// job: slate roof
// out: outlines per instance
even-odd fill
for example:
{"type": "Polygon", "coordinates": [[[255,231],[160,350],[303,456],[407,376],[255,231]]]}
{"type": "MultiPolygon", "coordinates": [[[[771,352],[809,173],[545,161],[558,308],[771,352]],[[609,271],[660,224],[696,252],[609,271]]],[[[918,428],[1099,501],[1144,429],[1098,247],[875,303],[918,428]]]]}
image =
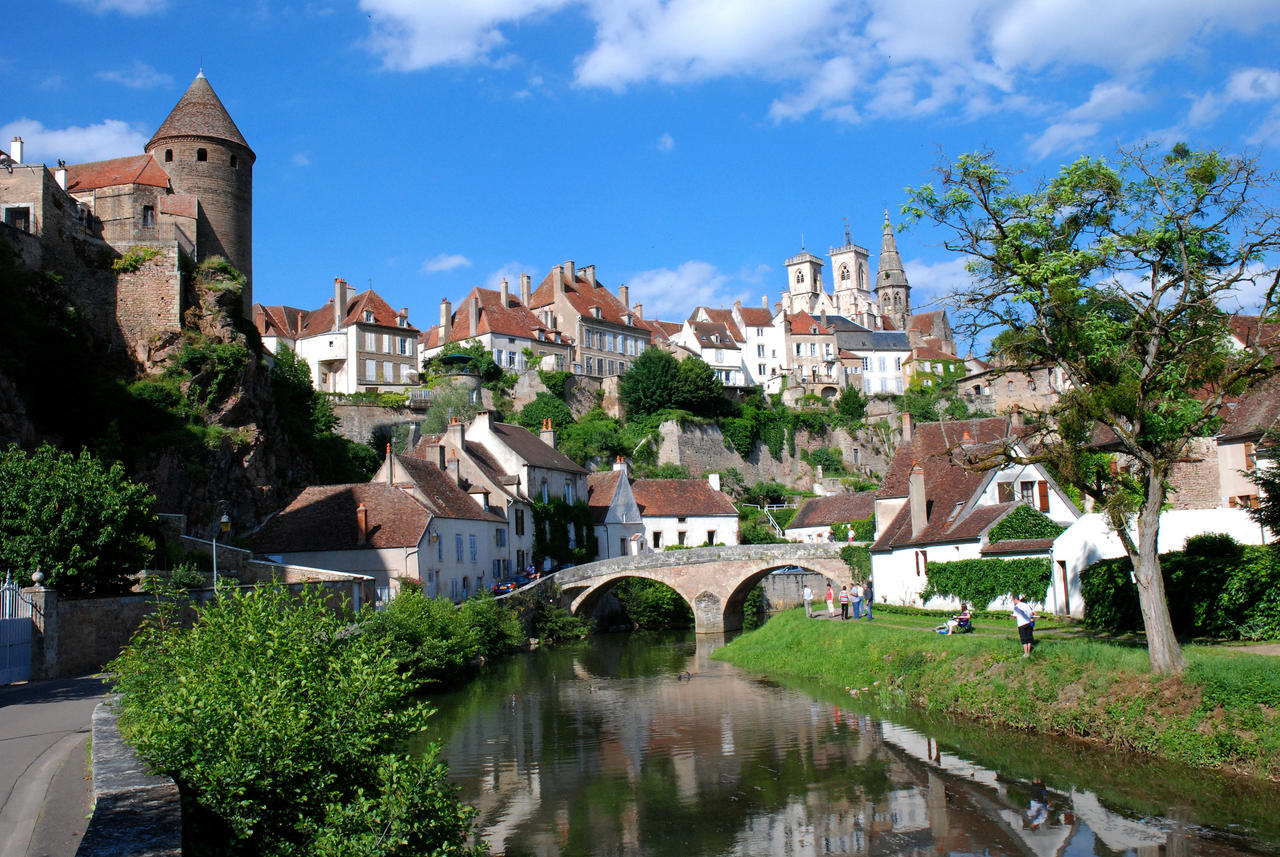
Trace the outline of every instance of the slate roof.
{"type": "Polygon", "coordinates": [[[107,160],[66,166],[67,193],[74,194],[107,187],[131,184],[168,188],[170,184],[169,176],[150,154],[142,154],[107,160]]]}
{"type": "Polygon", "coordinates": [[[271,554],[316,551],[411,547],[418,545],[431,516],[430,511],[419,501],[402,490],[382,483],[361,483],[306,487],[249,539],[255,552],[271,554]],[[363,503],[367,511],[368,537],[366,546],[358,544],[357,507],[363,503]]]}
{"type": "Polygon", "coordinates": [[[917,537],[912,538],[910,502],[906,503],[882,531],[871,550],[884,551],[910,544],[945,543],[976,539],[985,529],[1022,503],[1012,502],[976,507],[966,514],[963,509],[990,478],[990,473],[967,470],[954,462],[956,456],[980,454],[1012,436],[1008,417],[915,424],[912,442],[900,445],[876,493],[877,499],[909,498],[909,475],[918,462],[923,472],[926,503],[926,526],[917,537]]]}
{"type": "Polygon", "coordinates": [[[633,495],[644,517],[683,517],[729,515],[737,516],[737,511],[727,496],[713,489],[704,479],[636,479],[631,484],[633,495]]]}
{"type": "Polygon", "coordinates": [[[853,492],[808,499],[802,505],[785,529],[794,529],[823,526],[827,527],[838,522],[846,523],[870,518],[874,512],[876,491],[853,492]]]}
{"type": "MultiPolygon", "coordinates": [[[[475,287],[458,306],[452,316],[449,342],[457,342],[470,339],[471,297],[477,298],[479,310],[476,331],[477,335],[488,333],[536,340],[543,339],[556,343],[559,331],[544,325],[533,312],[514,297],[508,297],[507,307],[502,306],[500,291],[475,287]]],[[[436,342],[439,336],[437,331],[436,342]]]]}
{"type": "Polygon", "coordinates": [[[588,477],[588,488],[587,503],[592,515],[593,521],[597,524],[603,523],[611,506],[620,480],[622,476],[622,471],[616,470],[605,472],[591,473],[588,477]]]}
{"type": "Polygon", "coordinates": [[[492,425],[494,433],[513,451],[529,465],[584,475],[588,472],[567,456],[544,442],[540,438],[521,426],[496,422],[492,425]]]}
{"type": "Polygon", "coordinates": [[[248,144],[201,71],[144,148],[149,151],[165,139],[183,137],[204,137],[232,142],[249,149],[248,144]]]}

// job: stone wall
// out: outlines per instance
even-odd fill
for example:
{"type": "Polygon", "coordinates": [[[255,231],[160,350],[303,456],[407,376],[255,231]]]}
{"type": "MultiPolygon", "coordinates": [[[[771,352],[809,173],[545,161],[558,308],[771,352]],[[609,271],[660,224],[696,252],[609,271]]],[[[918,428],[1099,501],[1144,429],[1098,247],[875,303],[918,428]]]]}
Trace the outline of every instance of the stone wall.
{"type": "MultiPolygon", "coordinates": [[[[1169,478],[1171,490],[1166,499],[1172,509],[1213,509],[1223,506],[1219,455],[1216,438],[1194,438],[1191,443],[1184,461],[1175,464],[1169,478]]],[[[1252,493],[1258,493],[1256,486],[1252,493]]]]}
{"type": "Polygon", "coordinates": [[[150,365],[153,350],[169,335],[181,330],[183,308],[179,250],[175,242],[154,242],[136,246],[159,251],[158,255],[141,265],[136,271],[119,273],[116,278],[114,321],[126,351],[138,365],[150,365]]]}
{"type": "Polygon", "coordinates": [[[358,443],[368,443],[373,436],[376,429],[417,422],[423,416],[406,408],[402,409],[388,408],[375,405],[347,404],[334,403],[334,411],[338,418],[338,424],[335,431],[344,437],[358,443]]]}

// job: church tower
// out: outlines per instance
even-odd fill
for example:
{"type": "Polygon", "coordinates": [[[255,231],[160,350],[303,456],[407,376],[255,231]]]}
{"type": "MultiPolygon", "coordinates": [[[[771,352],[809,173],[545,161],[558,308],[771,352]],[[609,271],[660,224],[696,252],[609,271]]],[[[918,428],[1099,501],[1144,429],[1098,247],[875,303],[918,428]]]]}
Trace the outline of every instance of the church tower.
{"type": "Polygon", "coordinates": [[[853,243],[849,228],[846,224],[844,246],[832,248],[829,253],[834,287],[834,300],[836,312],[863,326],[874,329],[879,326],[868,278],[868,250],[853,243]]]}
{"type": "Polygon", "coordinates": [[[905,331],[912,314],[910,304],[910,289],[896,244],[887,209],[883,227],[882,248],[878,263],[878,269],[875,289],[881,313],[891,319],[895,327],[899,330],[905,331]]]}
{"type": "Polygon", "coordinates": [[[787,309],[788,313],[803,312],[811,313],[817,310],[819,299],[823,294],[822,279],[822,260],[802,249],[801,254],[788,258],[785,262],[789,284],[789,290],[787,296],[787,309]]]}
{"type": "Polygon", "coordinates": [[[252,318],[252,169],[256,156],[243,137],[201,70],[177,104],[145,147],[169,176],[175,192],[194,195],[200,202],[195,237],[197,261],[216,255],[224,256],[246,279],[243,301],[245,317],[252,318]]]}

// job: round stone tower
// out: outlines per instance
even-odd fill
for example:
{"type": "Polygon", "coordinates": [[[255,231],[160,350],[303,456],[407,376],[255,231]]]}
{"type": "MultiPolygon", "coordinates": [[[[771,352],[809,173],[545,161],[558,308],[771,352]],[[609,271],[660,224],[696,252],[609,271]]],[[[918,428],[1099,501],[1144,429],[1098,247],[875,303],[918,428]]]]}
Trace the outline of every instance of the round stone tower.
{"type": "Polygon", "coordinates": [[[170,177],[174,191],[195,196],[199,202],[196,242],[197,261],[216,255],[223,256],[246,277],[243,301],[245,317],[252,316],[252,168],[256,157],[201,71],[145,147],[170,177]]]}

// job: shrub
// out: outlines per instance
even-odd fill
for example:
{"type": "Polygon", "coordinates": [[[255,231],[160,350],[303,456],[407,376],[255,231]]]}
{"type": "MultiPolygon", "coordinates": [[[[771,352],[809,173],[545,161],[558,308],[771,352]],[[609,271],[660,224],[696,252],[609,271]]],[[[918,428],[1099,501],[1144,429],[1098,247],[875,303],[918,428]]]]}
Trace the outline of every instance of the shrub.
{"type": "Polygon", "coordinates": [[[509,653],[522,647],[525,639],[519,617],[503,603],[499,603],[490,593],[480,592],[459,607],[459,622],[464,636],[469,640],[477,654],[490,658],[509,653]]]}
{"type": "Polygon", "coordinates": [[[687,628],[693,624],[692,610],[682,597],[668,586],[659,582],[643,578],[626,578],[615,585],[614,592],[632,625],[639,629],[687,628]]]}
{"type": "Polygon", "coordinates": [[[1051,565],[1049,559],[1035,558],[1016,559],[973,559],[950,562],[928,562],[925,569],[928,581],[920,596],[925,603],[933,597],[952,597],[967,602],[981,611],[999,596],[1016,594],[1030,601],[1039,602],[1045,598],[1051,579],[1051,565]]]}
{"type": "Polygon", "coordinates": [[[1061,526],[1033,507],[1026,505],[1019,505],[995,525],[989,533],[989,542],[994,544],[1002,541],[1028,539],[1055,538],[1064,531],[1065,527],[1061,526]]]}
{"type": "Polygon", "coordinates": [[[192,835],[220,853],[295,856],[319,854],[406,855],[426,853],[479,854],[467,845],[473,811],[460,806],[434,744],[414,756],[402,751],[403,741],[420,730],[429,710],[409,700],[410,683],[376,636],[346,633],[344,622],[326,608],[319,589],[295,597],[277,586],[248,591],[223,591],[214,603],[198,609],[195,627],[186,630],[152,621],[144,625],[125,652],[110,665],[116,690],[122,692],[120,728],[152,769],[173,777],[190,800],[219,821],[192,835]]]}
{"type": "Polygon", "coordinates": [[[858,582],[864,582],[870,577],[871,571],[870,551],[865,545],[846,545],[841,548],[840,555],[850,569],[853,579],[858,582]]]}
{"type": "Polygon", "coordinates": [[[551,396],[564,401],[567,390],[568,379],[573,376],[569,370],[555,371],[546,371],[539,369],[538,374],[541,381],[551,396]]]}
{"type": "Polygon", "coordinates": [[[112,265],[113,270],[118,273],[134,273],[144,265],[162,254],[159,248],[151,247],[133,246],[118,259],[113,260],[112,265]]]}
{"type": "Polygon", "coordinates": [[[480,652],[478,637],[464,625],[458,608],[446,599],[425,597],[420,590],[414,591],[403,590],[386,605],[385,609],[365,618],[363,625],[365,636],[380,641],[380,645],[398,664],[402,673],[410,679],[415,689],[423,686],[456,682],[465,672],[469,663],[480,652]]]}

